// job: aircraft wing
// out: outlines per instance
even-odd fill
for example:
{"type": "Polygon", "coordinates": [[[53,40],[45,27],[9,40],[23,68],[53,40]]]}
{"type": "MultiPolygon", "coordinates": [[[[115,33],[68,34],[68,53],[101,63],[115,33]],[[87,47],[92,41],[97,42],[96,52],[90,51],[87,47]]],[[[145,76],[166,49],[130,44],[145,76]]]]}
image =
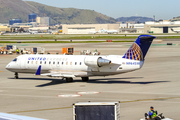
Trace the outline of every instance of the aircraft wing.
{"type": "Polygon", "coordinates": [[[73,75],[73,73],[54,73],[52,72],[50,73],[41,74],[41,76],[45,76],[56,77],[72,77],[72,78],[77,76],[73,75]]]}
{"type": "Polygon", "coordinates": [[[30,117],[17,115],[5,113],[0,113],[0,120],[44,120],[46,119],[42,119],[30,117]]]}
{"type": "Polygon", "coordinates": [[[36,74],[35,75],[47,76],[52,77],[72,77],[73,78],[79,75],[86,75],[86,72],[77,72],[67,71],[53,70],[49,71],[49,73],[47,73],[41,74],[41,65],[40,65],[37,70],[36,74]]]}

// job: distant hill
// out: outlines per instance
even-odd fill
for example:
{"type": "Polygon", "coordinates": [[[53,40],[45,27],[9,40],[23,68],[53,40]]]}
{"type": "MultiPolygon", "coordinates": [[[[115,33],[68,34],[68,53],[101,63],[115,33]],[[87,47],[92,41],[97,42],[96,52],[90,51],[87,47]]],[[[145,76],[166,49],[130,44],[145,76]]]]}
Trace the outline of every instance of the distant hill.
{"type": "Polygon", "coordinates": [[[21,0],[0,0],[0,23],[8,23],[9,21],[9,19],[13,19],[15,18],[22,19],[23,22],[27,22],[28,20],[28,14],[35,12],[39,12],[37,11],[39,10],[34,7],[29,5],[21,0]]]}
{"type": "Polygon", "coordinates": [[[115,19],[102,14],[94,11],[92,10],[79,9],[71,8],[60,8],[49,6],[34,2],[26,1],[26,3],[38,9],[39,11],[38,15],[41,16],[45,15],[51,17],[53,20],[58,22],[59,23],[65,23],[70,24],[68,23],[74,24],[81,23],[115,23],[116,21],[115,19]]]}
{"type": "Polygon", "coordinates": [[[119,22],[136,22],[137,23],[138,22],[143,23],[147,21],[155,21],[153,20],[155,19],[146,17],[136,16],[132,16],[130,17],[120,17],[116,19],[118,23],[119,22]]]}
{"type": "Polygon", "coordinates": [[[180,21],[180,16],[176,17],[175,17],[169,21],[180,21]]]}
{"type": "Polygon", "coordinates": [[[70,8],[60,8],[49,6],[42,4],[34,2],[29,1],[15,0],[0,0],[0,23],[8,23],[9,19],[13,19],[15,18],[22,19],[23,22],[28,22],[28,15],[32,13],[37,13],[37,15],[41,17],[46,16],[50,17],[53,24],[57,22],[63,24],[74,24],[93,23],[91,24],[100,23],[115,23],[116,21],[115,19],[94,11],[93,10],[89,10],[70,8]]]}

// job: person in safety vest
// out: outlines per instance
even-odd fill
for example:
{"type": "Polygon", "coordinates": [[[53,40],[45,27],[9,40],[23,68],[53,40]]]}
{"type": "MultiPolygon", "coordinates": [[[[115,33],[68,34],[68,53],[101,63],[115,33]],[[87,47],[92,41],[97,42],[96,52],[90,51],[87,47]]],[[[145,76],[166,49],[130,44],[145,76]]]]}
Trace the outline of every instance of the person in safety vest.
{"type": "Polygon", "coordinates": [[[19,49],[17,47],[16,52],[18,55],[19,53],[19,49]]]}
{"type": "Polygon", "coordinates": [[[159,116],[158,118],[157,116],[158,112],[157,114],[157,110],[156,112],[152,106],[150,107],[149,116],[150,118],[148,119],[153,120],[160,120],[159,116]]]}

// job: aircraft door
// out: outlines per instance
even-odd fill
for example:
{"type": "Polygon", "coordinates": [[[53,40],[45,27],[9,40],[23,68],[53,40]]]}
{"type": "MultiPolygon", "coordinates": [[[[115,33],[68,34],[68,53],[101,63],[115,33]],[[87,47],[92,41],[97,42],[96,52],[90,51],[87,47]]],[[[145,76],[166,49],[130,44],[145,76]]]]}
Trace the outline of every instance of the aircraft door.
{"type": "Polygon", "coordinates": [[[21,69],[26,69],[26,62],[27,64],[26,56],[24,56],[20,58],[20,65],[21,69]]]}

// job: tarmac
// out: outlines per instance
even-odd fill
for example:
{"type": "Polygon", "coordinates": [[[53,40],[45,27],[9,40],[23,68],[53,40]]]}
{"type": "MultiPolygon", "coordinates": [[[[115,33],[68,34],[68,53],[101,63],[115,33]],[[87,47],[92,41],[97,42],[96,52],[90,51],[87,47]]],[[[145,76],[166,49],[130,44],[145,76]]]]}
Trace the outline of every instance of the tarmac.
{"type": "MultiPolygon", "coordinates": [[[[89,101],[94,102],[112,102],[121,101],[120,110],[121,120],[139,120],[144,117],[144,113],[149,111],[150,106],[154,106],[158,113],[163,113],[164,116],[175,120],[179,120],[180,102],[180,40],[167,40],[160,42],[154,42],[147,53],[144,65],[141,69],[133,72],[113,76],[103,77],[91,77],[89,82],[82,82],[80,78],[75,78],[73,83],[67,83],[59,78],[38,77],[31,74],[19,74],[19,79],[14,79],[14,73],[8,71],[4,68],[8,63],[14,59],[17,55],[0,55],[0,112],[15,114],[52,120],[73,120],[72,104],[78,102],[85,102],[89,101]],[[173,45],[167,45],[167,43],[173,43],[173,45]],[[77,91],[82,94],[78,96],[77,91]]],[[[46,51],[57,51],[61,53],[63,47],[75,47],[75,54],[80,54],[80,51],[85,49],[92,51],[96,49],[103,55],[115,54],[116,55],[124,55],[132,43],[117,43],[105,42],[103,43],[78,43],[74,44],[68,43],[52,44],[54,43],[46,44],[24,44],[22,43],[16,44],[20,47],[45,47],[46,51]]]]}

